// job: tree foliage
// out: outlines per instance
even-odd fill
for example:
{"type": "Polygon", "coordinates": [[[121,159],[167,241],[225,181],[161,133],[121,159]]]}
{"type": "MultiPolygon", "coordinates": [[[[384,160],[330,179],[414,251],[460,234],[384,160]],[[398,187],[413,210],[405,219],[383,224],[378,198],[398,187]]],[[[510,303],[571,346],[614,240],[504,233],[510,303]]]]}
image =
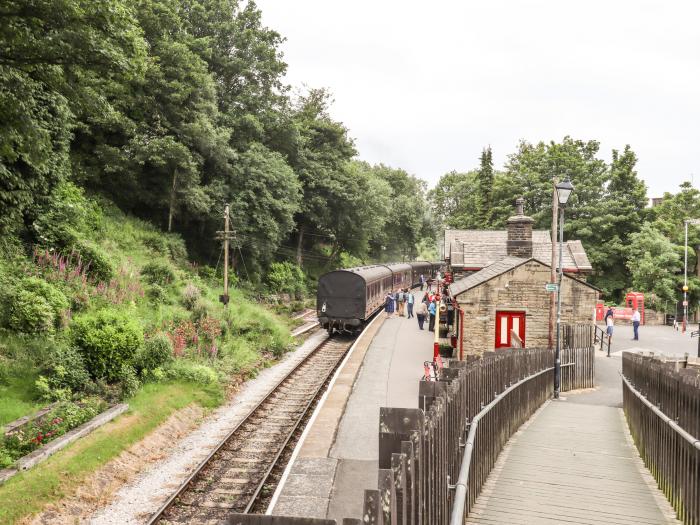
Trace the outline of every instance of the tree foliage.
{"type": "MultiPolygon", "coordinates": [[[[551,226],[551,204],[554,181],[569,177],[576,187],[566,208],[565,238],[582,240],[594,270],[590,280],[604,291],[606,300],[620,301],[624,293],[632,289],[647,293],[657,307],[673,309],[671,304],[680,298],[683,281],[684,220],[700,218],[700,192],[687,182],[682,184],[678,193],[666,193],[658,206],[649,209],[646,186],[639,178],[636,170],[637,156],[628,144],[621,150],[612,150],[610,163],[600,159],[599,143],[565,137],[561,142],[537,143],[520,142],[516,152],[508,156],[504,171],[490,171],[490,149],[485,149],[481,156],[479,169],[465,173],[451,172],[444,175],[428,196],[433,215],[441,227],[471,229],[504,229],[506,219],[513,214],[513,203],[518,196],[525,196],[526,212],[535,219],[535,228],[548,230],[551,226]],[[483,213],[487,202],[490,202],[489,214],[483,213]],[[487,186],[493,189],[490,196],[485,191],[487,186]]],[[[700,299],[700,280],[692,275],[698,272],[698,253],[700,249],[700,228],[689,224],[688,236],[689,299],[693,305],[700,299]]]]}
{"type": "Polygon", "coordinates": [[[679,256],[670,240],[647,223],[639,231],[630,235],[630,257],[626,264],[631,274],[632,284],[635,289],[643,290],[652,294],[662,302],[673,301],[676,296],[674,273],[682,269],[681,261],[679,256]]]}
{"type": "Polygon", "coordinates": [[[55,200],[72,199],[76,186],[107,196],[123,209],[185,236],[190,252],[211,264],[220,255],[214,232],[221,229],[223,205],[231,204],[231,224],[236,233],[235,256],[252,279],[264,274],[265,267],[277,259],[308,256],[334,266],[342,256],[362,258],[390,254],[414,255],[424,222],[423,186],[404,172],[370,166],[355,160],[357,151],[345,125],[330,117],[331,95],[324,89],[310,89],[292,98],[283,79],[287,67],[280,50],[282,35],[263,25],[261,12],[252,0],[8,0],[0,10],[0,204],[5,212],[0,219],[0,232],[27,231],[36,243],[62,249],[75,243],[70,224],[56,226],[53,219],[76,219],[55,200]],[[390,244],[397,234],[409,235],[400,250],[390,244]],[[384,232],[393,204],[395,209],[392,234],[384,232]]]}

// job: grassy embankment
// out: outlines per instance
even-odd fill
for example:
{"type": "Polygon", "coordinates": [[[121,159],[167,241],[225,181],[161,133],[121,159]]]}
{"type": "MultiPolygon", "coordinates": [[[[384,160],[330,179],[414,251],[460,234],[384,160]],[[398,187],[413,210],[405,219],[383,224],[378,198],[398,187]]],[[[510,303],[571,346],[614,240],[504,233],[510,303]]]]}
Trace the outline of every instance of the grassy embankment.
{"type": "MultiPolygon", "coordinates": [[[[164,234],[143,221],[128,217],[109,205],[92,205],[92,222],[78,229],[81,240],[95,247],[113,270],[114,277],[107,283],[90,278],[81,284],[68,277],[66,269],[38,263],[34,248],[16,241],[7,242],[0,254],[0,367],[0,426],[24,415],[30,414],[54,400],[77,402],[85,395],[101,397],[111,403],[124,398],[130,405],[129,411],[118,419],[65,449],[30,471],[17,475],[0,487],[0,523],[12,523],[73,492],[87,476],[149,433],[176,411],[193,403],[208,410],[222,403],[228,384],[253,375],[285,352],[290,346],[289,330],[290,322],[246,298],[248,294],[233,289],[228,310],[218,302],[220,279],[213,269],[189,264],[183,243],[177,236],[164,234]],[[61,389],[38,384],[39,377],[58,372],[48,364],[56,353],[75,344],[73,324],[105,312],[115,312],[137,322],[144,342],[157,335],[172,343],[173,357],[153,369],[138,366],[136,357],[126,377],[109,382],[101,379],[90,369],[90,387],[61,389]],[[43,280],[62,292],[71,303],[71,309],[56,328],[48,331],[22,334],[11,326],[12,301],[28,276],[43,280]]],[[[59,384],[63,377],[59,366],[58,379],[49,385],[59,384]]]]}

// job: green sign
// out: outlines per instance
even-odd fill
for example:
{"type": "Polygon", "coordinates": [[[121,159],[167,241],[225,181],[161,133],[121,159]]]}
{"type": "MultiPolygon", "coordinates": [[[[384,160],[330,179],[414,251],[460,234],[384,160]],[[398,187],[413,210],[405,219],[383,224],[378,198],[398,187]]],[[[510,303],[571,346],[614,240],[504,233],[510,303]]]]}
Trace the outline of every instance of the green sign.
{"type": "Polygon", "coordinates": [[[547,283],[545,286],[546,291],[550,293],[553,293],[558,291],[558,284],[556,283],[547,283]]]}

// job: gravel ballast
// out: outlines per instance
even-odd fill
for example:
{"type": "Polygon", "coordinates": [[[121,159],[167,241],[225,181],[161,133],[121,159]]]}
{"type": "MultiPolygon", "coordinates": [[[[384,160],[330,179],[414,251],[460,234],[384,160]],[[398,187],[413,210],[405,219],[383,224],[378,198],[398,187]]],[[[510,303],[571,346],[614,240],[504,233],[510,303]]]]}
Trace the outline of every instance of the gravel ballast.
{"type": "Polygon", "coordinates": [[[276,365],[264,370],[255,378],[245,383],[241,389],[230,401],[213,412],[198,428],[177,444],[173,448],[164,459],[148,466],[138,477],[125,485],[116,493],[111,504],[94,514],[88,522],[97,525],[119,525],[144,523],[167,499],[204,459],[245,417],[275,385],[322,342],[328,335],[323,331],[319,331],[308,338],[305,342],[276,365]]]}

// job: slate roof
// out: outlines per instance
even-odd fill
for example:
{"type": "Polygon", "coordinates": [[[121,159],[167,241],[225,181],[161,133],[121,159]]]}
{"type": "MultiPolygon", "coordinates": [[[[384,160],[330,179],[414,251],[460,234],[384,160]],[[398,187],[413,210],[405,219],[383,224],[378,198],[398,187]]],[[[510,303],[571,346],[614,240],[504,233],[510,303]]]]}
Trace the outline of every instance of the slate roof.
{"type": "Polygon", "coordinates": [[[513,257],[506,257],[498,261],[475,273],[454,282],[449,286],[450,295],[454,297],[491,279],[509,271],[529,261],[529,259],[513,257]]]}
{"type": "MultiPolygon", "coordinates": [[[[549,265],[534,257],[529,259],[507,256],[502,259],[486,267],[481,270],[456,281],[449,286],[450,295],[454,297],[466,291],[476,287],[496,277],[514,269],[521,265],[531,261],[535,261],[545,266],[550,267],[549,265]]],[[[597,287],[568,275],[564,275],[564,277],[578,282],[596,290],[601,291],[597,287]]]]}
{"type": "MultiPolygon", "coordinates": [[[[507,257],[507,230],[445,230],[445,257],[450,259],[450,264],[454,267],[473,268],[480,269],[488,266],[507,257]]],[[[563,263],[565,271],[586,272],[592,271],[592,267],[581,242],[577,240],[564,242],[563,253],[563,263]]],[[[550,265],[552,245],[550,239],[550,232],[546,230],[534,230],[532,234],[533,246],[533,257],[550,265]]]]}

